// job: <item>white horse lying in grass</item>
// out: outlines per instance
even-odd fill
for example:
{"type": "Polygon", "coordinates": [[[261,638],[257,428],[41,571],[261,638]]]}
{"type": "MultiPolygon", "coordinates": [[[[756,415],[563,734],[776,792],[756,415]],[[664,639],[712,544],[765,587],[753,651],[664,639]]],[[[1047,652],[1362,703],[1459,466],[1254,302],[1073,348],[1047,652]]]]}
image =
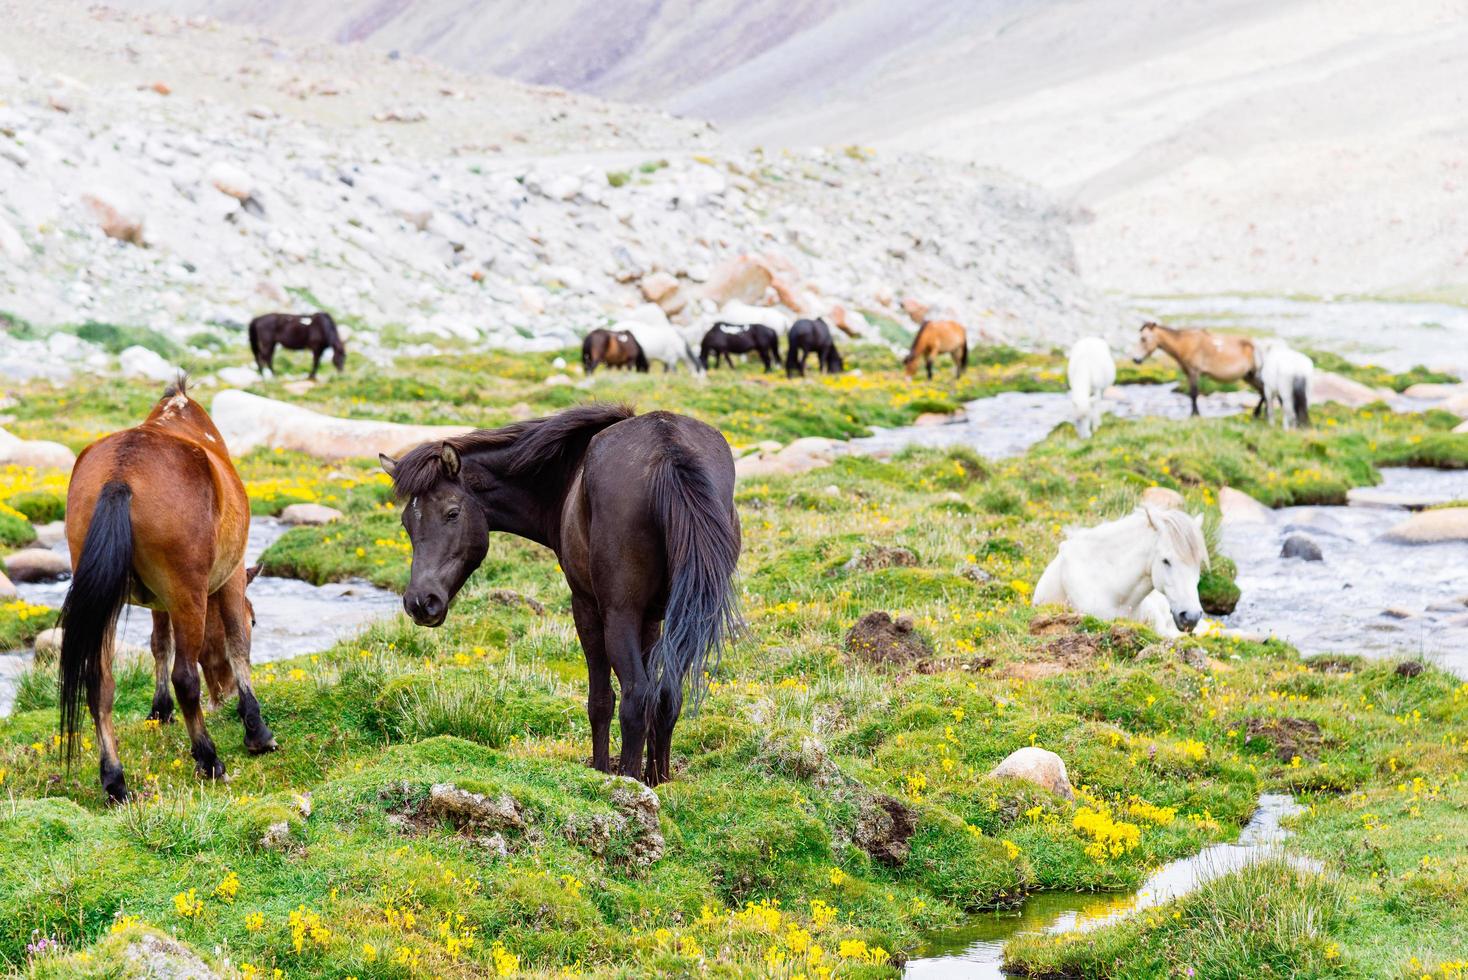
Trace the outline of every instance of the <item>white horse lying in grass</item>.
{"type": "Polygon", "coordinates": [[[704,375],[704,370],[689,345],[673,326],[666,324],[652,324],[629,320],[616,322],[611,329],[615,332],[626,331],[631,333],[649,361],[661,361],[669,372],[682,363],[695,375],[704,375]]]}
{"type": "Polygon", "coordinates": [[[1281,412],[1283,428],[1309,425],[1308,394],[1313,375],[1313,362],[1310,357],[1291,348],[1281,341],[1255,343],[1255,361],[1263,391],[1264,404],[1269,423],[1273,424],[1277,403],[1281,412]]]}
{"type": "Polygon", "coordinates": [[[1087,439],[1100,425],[1104,392],[1115,382],[1115,365],[1109,346],[1100,337],[1086,337],[1077,341],[1070,351],[1067,372],[1070,388],[1071,399],[1075,408],[1075,423],[1078,434],[1087,439]]]}
{"type": "Polygon", "coordinates": [[[1191,631],[1203,617],[1198,592],[1200,571],[1209,561],[1202,530],[1202,515],[1192,516],[1181,510],[1160,510],[1144,505],[1128,516],[1093,528],[1072,530],[1037,583],[1032,600],[1035,605],[1060,604],[1102,619],[1131,619],[1146,623],[1163,635],[1174,636],[1191,631]]]}

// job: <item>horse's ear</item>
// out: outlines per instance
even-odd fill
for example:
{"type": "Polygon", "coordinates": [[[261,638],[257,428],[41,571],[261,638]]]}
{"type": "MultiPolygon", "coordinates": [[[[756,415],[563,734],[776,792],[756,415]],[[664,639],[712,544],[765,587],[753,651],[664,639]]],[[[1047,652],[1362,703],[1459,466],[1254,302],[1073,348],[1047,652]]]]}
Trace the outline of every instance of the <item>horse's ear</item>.
{"type": "Polygon", "coordinates": [[[379,461],[382,468],[389,477],[393,477],[398,464],[397,460],[385,454],[379,453],[379,461]]]}
{"type": "Polygon", "coordinates": [[[440,457],[446,473],[450,478],[458,476],[460,468],[460,458],[456,449],[450,444],[445,442],[442,447],[440,457]]]}
{"type": "Polygon", "coordinates": [[[258,564],[245,568],[247,586],[255,580],[262,570],[262,566],[258,564]]]}
{"type": "Polygon", "coordinates": [[[1139,508],[1145,516],[1150,526],[1154,528],[1158,527],[1155,513],[1152,507],[1144,504],[1139,508]]]}
{"type": "Polygon", "coordinates": [[[1201,530],[1204,528],[1204,514],[1200,512],[1191,516],[1196,526],[1201,530]]]}

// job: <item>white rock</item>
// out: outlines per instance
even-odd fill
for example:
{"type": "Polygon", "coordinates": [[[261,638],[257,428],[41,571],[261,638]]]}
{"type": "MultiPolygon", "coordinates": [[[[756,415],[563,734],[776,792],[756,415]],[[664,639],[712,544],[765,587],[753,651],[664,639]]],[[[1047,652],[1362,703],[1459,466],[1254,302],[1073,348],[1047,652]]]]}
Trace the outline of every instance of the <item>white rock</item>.
{"type": "Polygon", "coordinates": [[[37,537],[37,544],[41,547],[50,548],[64,540],[66,535],[64,519],[35,526],[37,537]]]}
{"type": "Polygon", "coordinates": [[[1269,508],[1245,493],[1229,487],[1223,487],[1219,489],[1218,502],[1222,524],[1227,525],[1252,524],[1268,524],[1271,520],[1271,512],[1269,508]]]}
{"type": "Polygon", "coordinates": [[[70,470],[75,461],[75,456],[69,448],[59,443],[41,440],[24,440],[5,430],[0,428],[0,465],[9,465],[70,470]]]}
{"type": "Polygon", "coordinates": [[[1014,751],[989,772],[990,777],[1021,779],[1029,782],[1067,800],[1074,800],[1074,792],[1070,782],[1064,761],[1055,752],[1032,746],[1028,746],[1014,751]]]}
{"type": "Polygon", "coordinates": [[[0,255],[13,262],[19,263],[30,257],[30,253],[20,235],[4,218],[0,216],[0,255]]]}
{"type": "Polygon", "coordinates": [[[13,600],[17,598],[18,594],[16,587],[12,581],[2,572],[0,572],[0,599],[9,600],[13,600]]]}
{"type": "Polygon", "coordinates": [[[1372,388],[1364,384],[1328,371],[1316,371],[1312,379],[1310,397],[1311,402],[1334,401],[1350,407],[1358,407],[1392,398],[1395,393],[1372,388]]]}
{"type": "Polygon", "coordinates": [[[214,163],[210,168],[208,175],[208,181],[216,190],[239,201],[244,201],[253,195],[255,186],[251,176],[241,168],[230,162],[221,160],[214,163]]]}
{"type": "Polygon", "coordinates": [[[289,505],[282,510],[280,517],[282,523],[293,526],[302,525],[318,526],[328,524],[341,519],[344,515],[340,510],[325,505],[310,503],[297,503],[289,505]]]}
{"type": "Polygon", "coordinates": [[[467,426],[404,425],[395,423],[333,417],[304,408],[235,389],[227,389],[214,396],[210,412],[232,455],[239,456],[261,446],[302,452],[325,459],[374,458],[381,452],[394,456],[423,442],[443,439],[473,431],[467,426]]]}
{"type": "Polygon", "coordinates": [[[178,376],[179,370],[154,351],[138,345],[134,345],[123,350],[119,356],[119,367],[123,377],[142,378],[157,381],[171,381],[178,376]]]}
{"type": "Polygon", "coordinates": [[[234,387],[247,387],[260,380],[259,374],[255,369],[241,366],[233,366],[220,369],[217,373],[219,380],[224,384],[234,387]]]}
{"type": "Polygon", "coordinates": [[[4,559],[5,568],[12,581],[24,583],[54,581],[70,574],[71,568],[68,559],[52,550],[41,548],[28,548],[17,552],[4,559]]]}
{"type": "Polygon", "coordinates": [[[1185,498],[1178,492],[1170,488],[1157,486],[1147,488],[1141,493],[1140,503],[1159,509],[1185,509],[1185,498]]]}
{"type": "Polygon", "coordinates": [[[1421,544],[1468,541],[1468,507],[1450,507],[1420,512],[1393,527],[1383,535],[1384,539],[1400,543],[1421,544]]]}

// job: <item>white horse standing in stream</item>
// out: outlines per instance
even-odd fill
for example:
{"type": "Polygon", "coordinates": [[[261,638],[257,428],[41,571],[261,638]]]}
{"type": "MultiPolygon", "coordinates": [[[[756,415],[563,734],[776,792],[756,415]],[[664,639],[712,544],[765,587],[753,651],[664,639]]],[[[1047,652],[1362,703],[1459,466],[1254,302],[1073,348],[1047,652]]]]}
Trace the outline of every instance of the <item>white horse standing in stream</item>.
{"type": "Polygon", "coordinates": [[[1100,425],[1102,414],[1102,399],[1107,388],[1114,384],[1116,375],[1115,365],[1109,346],[1100,337],[1086,337],[1077,341],[1070,351],[1067,372],[1071,397],[1075,410],[1075,424],[1078,434],[1087,439],[1100,425]]]}
{"type": "Polygon", "coordinates": [[[1273,424],[1277,405],[1282,418],[1282,424],[1285,429],[1309,425],[1308,400],[1314,367],[1312,358],[1278,340],[1255,343],[1255,358],[1258,374],[1263,387],[1263,402],[1269,423],[1273,424]]]}
{"type": "Polygon", "coordinates": [[[1072,530],[1036,585],[1032,600],[1035,605],[1059,604],[1102,619],[1131,619],[1146,623],[1163,635],[1172,636],[1191,631],[1204,616],[1198,594],[1199,573],[1208,563],[1207,547],[1202,532],[1202,516],[1144,506],[1127,516],[1092,528],[1072,530]]]}

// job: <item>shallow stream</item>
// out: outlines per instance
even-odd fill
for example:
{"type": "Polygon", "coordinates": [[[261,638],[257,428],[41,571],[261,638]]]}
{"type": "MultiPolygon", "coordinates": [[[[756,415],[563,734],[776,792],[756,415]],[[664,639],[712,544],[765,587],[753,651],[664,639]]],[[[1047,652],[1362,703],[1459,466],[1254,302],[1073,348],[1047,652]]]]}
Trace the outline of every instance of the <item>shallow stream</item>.
{"type": "MultiPolygon", "coordinates": [[[[1003,969],[1005,943],[1020,933],[1059,933],[1089,930],[1192,892],[1208,881],[1282,852],[1278,845],[1288,834],[1280,821],[1302,810],[1289,795],[1265,794],[1235,843],[1209,845],[1195,855],[1165,864],[1132,893],[1041,893],[1030,896],[1018,910],[980,914],[959,928],[931,935],[917,957],[909,960],[903,976],[917,980],[997,980],[1006,976],[1003,969]]],[[[1319,867],[1300,858],[1290,859],[1304,867],[1319,867]]]]}
{"type": "MultiPolygon", "coordinates": [[[[336,583],[318,587],[299,580],[261,576],[248,589],[257,616],[252,641],[252,662],[261,663],[324,650],[359,631],[366,623],[390,615],[402,607],[398,595],[362,582],[336,583]]],[[[0,716],[8,713],[13,702],[16,682],[32,661],[31,650],[0,653],[0,716]]],[[[151,617],[145,609],[129,606],[120,621],[119,642],[147,648],[151,632],[151,617]]],[[[275,518],[253,518],[246,560],[252,562],[288,529],[275,518]]],[[[19,597],[34,603],[60,608],[70,582],[18,584],[19,597]]],[[[56,544],[53,549],[66,555],[65,541],[56,544]]]]}

